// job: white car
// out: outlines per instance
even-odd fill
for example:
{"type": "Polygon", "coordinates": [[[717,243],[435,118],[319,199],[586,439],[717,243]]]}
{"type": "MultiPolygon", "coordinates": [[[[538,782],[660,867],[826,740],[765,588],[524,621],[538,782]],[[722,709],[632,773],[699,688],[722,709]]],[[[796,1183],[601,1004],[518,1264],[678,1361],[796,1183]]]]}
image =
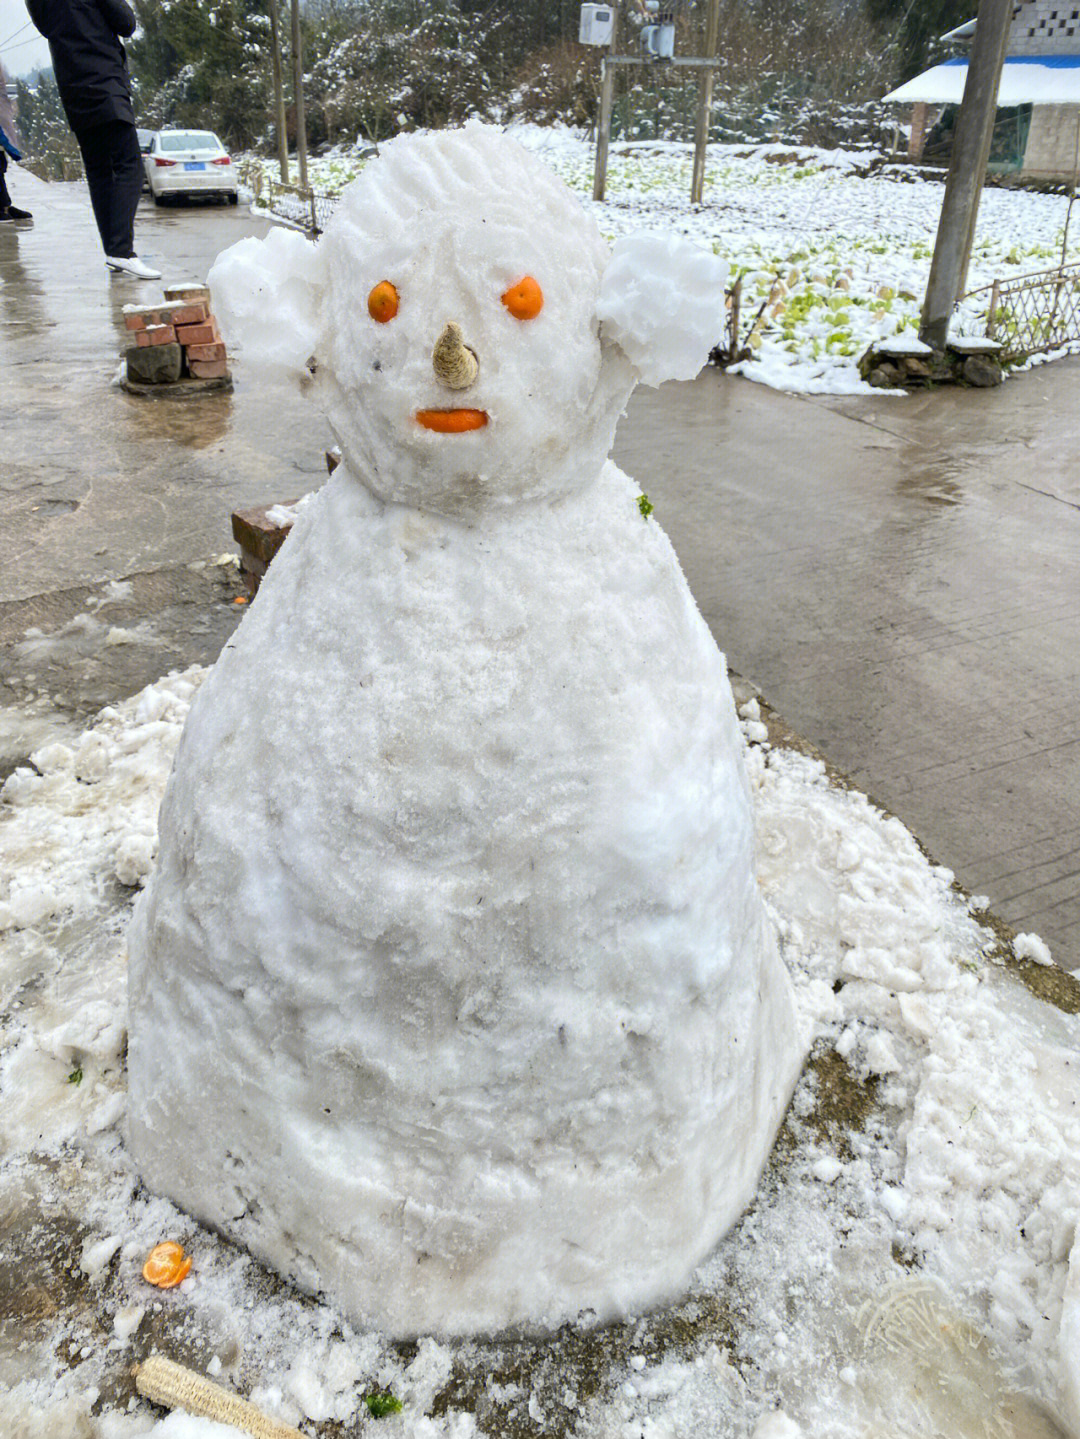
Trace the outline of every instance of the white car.
{"type": "MultiPolygon", "coordinates": [[[[156,132],[146,128],[138,128],[137,133],[141,154],[145,157],[150,148],[156,132]]],[[[145,158],[144,159],[143,191],[148,191],[150,187],[145,171],[145,158]]]]}
{"type": "Polygon", "coordinates": [[[216,135],[207,131],[183,130],[161,130],[155,134],[144,158],[147,181],[155,203],[162,206],[169,198],[185,195],[223,198],[233,205],[238,203],[238,181],[231,158],[216,135]]]}

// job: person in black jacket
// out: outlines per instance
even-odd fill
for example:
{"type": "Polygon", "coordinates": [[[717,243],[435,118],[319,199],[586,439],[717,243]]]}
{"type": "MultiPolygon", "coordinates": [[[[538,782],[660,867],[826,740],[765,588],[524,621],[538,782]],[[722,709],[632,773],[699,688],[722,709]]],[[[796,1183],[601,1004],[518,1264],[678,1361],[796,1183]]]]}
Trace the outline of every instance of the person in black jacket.
{"type": "Polygon", "coordinates": [[[142,185],[142,157],[135,125],[126,55],[120,37],[130,37],[137,25],[137,17],[125,0],[26,0],[32,22],[49,43],[55,77],[65,112],[82,154],[94,213],[110,270],[147,278],[159,278],[161,274],[136,256],[134,245],[134,220],[142,185]]]}

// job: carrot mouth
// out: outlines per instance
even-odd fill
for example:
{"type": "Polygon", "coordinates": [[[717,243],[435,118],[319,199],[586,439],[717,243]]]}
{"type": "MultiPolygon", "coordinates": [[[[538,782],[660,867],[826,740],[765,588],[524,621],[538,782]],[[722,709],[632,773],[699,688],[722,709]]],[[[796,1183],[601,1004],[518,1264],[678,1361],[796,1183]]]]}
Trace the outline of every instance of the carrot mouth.
{"type": "Polygon", "coordinates": [[[440,409],[418,410],[415,415],[417,422],[422,426],[435,432],[447,434],[462,433],[481,429],[489,423],[487,412],[481,410],[464,408],[440,409]]]}

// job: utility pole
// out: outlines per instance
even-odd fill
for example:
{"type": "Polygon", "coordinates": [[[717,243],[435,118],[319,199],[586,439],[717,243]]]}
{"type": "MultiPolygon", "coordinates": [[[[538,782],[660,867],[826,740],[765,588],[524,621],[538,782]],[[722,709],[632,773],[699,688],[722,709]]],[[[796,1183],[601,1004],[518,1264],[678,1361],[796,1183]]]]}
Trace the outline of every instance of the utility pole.
{"type": "MultiPolygon", "coordinates": [[[[700,81],[691,190],[691,204],[702,203],[705,173],[706,154],[710,124],[714,73],[714,67],[710,64],[703,67],[700,81]]],[[[705,50],[704,58],[708,61],[715,60],[718,48],[720,0],[709,0],[706,29],[705,50]]]]}
{"type": "Polygon", "coordinates": [[[301,37],[299,0],[292,0],[291,21],[294,79],[294,102],[296,118],[297,145],[300,187],[305,189],[309,189],[307,165],[307,142],[304,106],[303,75],[304,71],[302,41],[301,37]]]}
{"type": "Polygon", "coordinates": [[[276,129],[278,145],[280,172],[282,183],[289,184],[288,153],[283,85],[281,41],[279,22],[278,0],[268,0],[272,37],[272,66],[275,103],[276,129]]]}
{"type": "Polygon", "coordinates": [[[991,146],[997,98],[1015,0],[980,0],[966,83],[958,119],[928,285],[921,318],[920,338],[937,350],[944,350],[953,309],[964,290],[982,189],[991,146]]]}

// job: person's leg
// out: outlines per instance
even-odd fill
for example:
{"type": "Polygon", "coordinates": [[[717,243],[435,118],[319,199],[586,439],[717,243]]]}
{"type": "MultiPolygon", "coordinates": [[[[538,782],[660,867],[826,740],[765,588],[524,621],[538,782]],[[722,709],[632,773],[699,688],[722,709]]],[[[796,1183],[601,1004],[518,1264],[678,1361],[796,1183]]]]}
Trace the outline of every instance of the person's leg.
{"type": "Polygon", "coordinates": [[[135,127],[119,120],[75,132],[83,158],[93,211],[106,256],[124,258],[134,256],[134,218],[142,185],[142,158],[135,127]]]}
{"type": "Polygon", "coordinates": [[[135,125],[118,121],[114,137],[113,160],[114,187],[113,194],[113,218],[117,240],[123,245],[122,249],[105,251],[109,255],[125,257],[135,256],[134,231],[135,217],[142,189],[144,171],[142,154],[135,125]]]}
{"type": "Polygon", "coordinates": [[[112,171],[110,126],[103,125],[75,131],[76,139],[81,152],[94,216],[105,253],[111,254],[110,244],[115,238],[111,233],[110,209],[111,205],[112,171]]]}
{"type": "Polygon", "coordinates": [[[7,211],[11,204],[11,198],[6,185],[6,174],[8,159],[4,150],[0,147],[0,218],[7,211]]]}

